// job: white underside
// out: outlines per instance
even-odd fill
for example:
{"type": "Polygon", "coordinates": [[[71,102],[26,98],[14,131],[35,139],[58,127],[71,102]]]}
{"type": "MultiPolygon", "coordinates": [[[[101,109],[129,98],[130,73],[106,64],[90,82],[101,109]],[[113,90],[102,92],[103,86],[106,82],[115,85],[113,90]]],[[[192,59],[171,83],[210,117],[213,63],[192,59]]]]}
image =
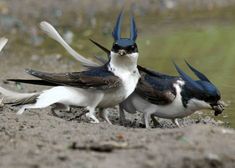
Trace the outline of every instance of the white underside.
{"type": "Polygon", "coordinates": [[[187,107],[187,108],[184,107],[182,103],[182,98],[180,93],[181,91],[180,85],[176,84],[175,85],[177,95],[173,102],[171,104],[165,105],[159,105],[153,104],[140,97],[140,96],[135,93],[131,94],[122,104],[123,109],[128,112],[130,113],[134,113],[137,111],[141,112],[146,113],[149,115],[153,114],[158,117],[163,118],[169,119],[182,118],[192,114],[193,113],[198,110],[203,109],[209,109],[211,108],[209,104],[203,101],[198,100],[196,99],[192,99],[188,102],[187,107]]]}
{"type": "MultiPolygon", "coordinates": [[[[94,117],[94,120],[96,120],[94,116],[96,106],[97,107],[101,107],[103,108],[115,106],[127,98],[134,90],[137,84],[139,77],[138,71],[134,73],[129,71],[116,71],[115,74],[117,77],[118,75],[122,82],[120,86],[114,89],[101,90],[93,89],[86,89],[71,87],[64,86],[60,86],[54,87],[50,89],[42,91],[37,98],[36,103],[23,105],[21,109],[18,112],[18,114],[22,114],[26,109],[43,108],[56,104],[62,104],[66,107],[73,106],[79,106],[86,107],[90,111],[91,115],[90,117],[94,117]]],[[[3,88],[0,92],[5,93],[4,95],[19,99],[20,98],[26,98],[36,94],[23,94],[9,91],[3,88]]]]}
{"type": "MultiPolygon", "coordinates": [[[[94,117],[95,107],[110,107],[114,106],[118,104],[127,98],[134,90],[136,86],[139,79],[140,75],[138,71],[137,66],[138,53],[127,54],[126,56],[120,56],[115,53],[111,52],[110,69],[112,72],[122,80],[122,85],[115,89],[109,89],[104,91],[100,90],[92,89],[83,89],[71,87],[61,86],[51,88],[40,93],[26,94],[28,93],[18,93],[10,91],[0,87],[0,93],[3,93],[5,97],[11,97],[11,99],[23,99],[38,94],[40,94],[37,99],[36,103],[23,105],[21,109],[18,112],[18,114],[22,114],[25,109],[38,108],[44,108],[54,104],[60,104],[64,105],[65,109],[70,106],[80,106],[87,107],[89,111],[91,118],[97,122],[98,120],[94,117]]],[[[85,65],[97,66],[97,64],[85,58],[72,49],[60,36],[56,30],[48,23],[42,21],[41,27],[48,35],[60,43],[68,52],[85,65]]],[[[0,50],[7,43],[3,40],[0,40],[0,50]]]]}
{"type": "Polygon", "coordinates": [[[91,89],[86,89],[78,88],[63,86],[54,87],[50,89],[43,91],[39,96],[35,104],[29,105],[24,106],[22,110],[26,109],[27,108],[44,108],[57,103],[63,104],[66,106],[79,106],[86,107],[94,109],[97,107],[102,107],[102,108],[115,106],[127,98],[134,90],[137,83],[138,79],[137,77],[132,77],[132,75],[126,77],[129,79],[129,82],[125,82],[126,78],[125,81],[123,78],[123,82],[122,86],[114,89],[103,90],[91,89]]]}

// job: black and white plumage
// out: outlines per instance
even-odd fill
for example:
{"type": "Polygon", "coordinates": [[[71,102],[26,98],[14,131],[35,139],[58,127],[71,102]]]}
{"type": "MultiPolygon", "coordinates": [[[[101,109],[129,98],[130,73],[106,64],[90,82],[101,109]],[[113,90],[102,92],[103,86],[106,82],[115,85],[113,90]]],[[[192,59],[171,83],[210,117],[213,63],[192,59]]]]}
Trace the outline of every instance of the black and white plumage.
{"type": "MultiPolygon", "coordinates": [[[[120,34],[121,30],[121,26],[122,12],[118,18],[113,32],[114,42],[111,52],[109,61],[105,64],[101,66],[95,67],[93,66],[97,65],[84,58],[83,62],[94,67],[86,71],[80,72],[56,73],[50,73],[42,72],[30,69],[25,70],[27,73],[40,79],[40,80],[8,79],[11,81],[41,85],[56,86],[42,92],[27,94],[23,94],[13,92],[0,87],[0,93],[15,100],[11,104],[23,105],[17,114],[22,114],[26,109],[39,108],[44,108],[53,105],[57,105],[61,108],[67,109],[71,106],[81,106],[86,107],[89,112],[85,115],[92,119],[95,124],[99,122],[95,115],[95,108],[99,107],[103,108],[115,106],[124,100],[134,91],[140,76],[137,67],[137,61],[138,57],[137,46],[135,42],[137,35],[133,16],[131,20],[131,29],[130,38],[121,38],[120,34]]],[[[54,38],[58,36],[51,26],[44,22],[43,26],[44,30],[54,38]]],[[[62,38],[58,40],[73,56],[81,58],[73,49],[64,42],[62,38]]]]}
{"type": "MultiPolygon", "coordinates": [[[[217,88],[210,82],[206,76],[197,70],[193,67],[187,62],[186,63],[188,66],[195,74],[200,80],[194,81],[175,64],[176,70],[179,72],[180,76],[172,76],[156,72],[143,67],[138,64],[138,69],[141,75],[141,77],[134,92],[125,100],[120,104],[120,118],[122,122],[125,120],[125,115],[124,111],[131,113],[135,113],[138,111],[144,113],[144,118],[146,127],[149,127],[149,116],[156,116],[162,118],[172,119],[175,124],[179,126],[177,118],[182,118],[187,116],[193,113],[198,110],[205,109],[211,109],[215,111],[215,115],[221,114],[224,109],[224,105],[221,100],[220,94],[217,88]]],[[[110,59],[110,51],[98,43],[92,40],[92,42],[106,52],[110,59]]],[[[98,59],[103,63],[105,63],[105,59],[98,59]]]]}
{"type": "MultiPolygon", "coordinates": [[[[213,84],[209,81],[207,77],[187,63],[189,67],[196,75],[201,80],[194,81],[187,75],[178,67],[176,67],[180,75],[179,77],[175,76],[171,76],[153,71],[138,65],[138,69],[141,75],[141,78],[138,83],[136,90],[126,99],[120,105],[120,116],[122,123],[125,119],[124,111],[131,113],[136,113],[136,111],[144,112],[146,127],[149,127],[149,123],[148,119],[150,115],[154,115],[158,117],[166,118],[171,119],[179,126],[176,118],[181,118],[187,116],[191,114],[197,110],[204,109],[213,109],[215,112],[215,116],[223,112],[224,106],[220,98],[220,93],[213,84]]],[[[64,46],[62,39],[53,27],[48,22],[48,29],[45,29],[46,27],[42,28],[48,35],[64,46]],[[53,31],[49,31],[47,30],[53,28],[53,31]]],[[[100,44],[92,40],[91,41],[105,52],[110,60],[112,52],[100,44]]],[[[97,63],[94,62],[91,64],[86,61],[82,61],[87,58],[80,59],[79,57],[74,57],[85,66],[90,67],[96,67],[97,63]]],[[[102,58],[98,58],[100,64],[104,64],[108,61],[102,58]]],[[[70,53],[71,53],[67,46],[64,48],[70,53]]],[[[77,53],[76,54],[84,57],[77,53]]]]}
{"type": "Polygon", "coordinates": [[[135,113],[137,111],[144,113],[144,118],[146,127],[149,127],[149,119],[151,115],[156,116],[161,118],[172,119],[175,124],[179,126],[177,118],[182,118],[192,114],[193,113],[198,110],[207,109],[211,109],[215,111],[215,115],[222,113],[224,107],[220,100],[221,99],[220,94],[216,87],[210,82],[202,80],[194,81],[187,75],[176,65],[175,65],[178,72],[179,72],[180,76],[178,77],[171,76],[150,71],[144,68],[139,68],[141,74],[141,78],[134,93],[129,96],[125,101],[120,104],[120,112],[123,119],[124,117],[124,110],[131,113],[135,113]]]}

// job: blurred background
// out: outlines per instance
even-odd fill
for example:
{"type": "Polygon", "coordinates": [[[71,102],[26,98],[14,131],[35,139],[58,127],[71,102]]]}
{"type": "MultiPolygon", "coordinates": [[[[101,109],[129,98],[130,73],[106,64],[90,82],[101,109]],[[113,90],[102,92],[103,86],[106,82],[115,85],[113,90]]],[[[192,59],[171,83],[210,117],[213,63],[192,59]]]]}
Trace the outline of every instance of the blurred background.
{"type": "MultiPolygon", "coordinates": [[[[82,67],[56,42],[47,37],[39,28],[39,23],[44,20],[48,21],[58,29],[60,33],[73,48],[83,55],[92,59],[97,55],[106,55],[89,41],[90,37],[111,49],[113,39],[111,34],[117,15],[124,6],[125,12],[125,18],[123,22],[123,36],[129,36],[129,17],[132,11],[136,19],[138,30],[138,43],[140,55],[139,60],[139,64],[146,66],[155,70],[173,75],[177,74],[171,62],[172,58],[189,74],[194,76],[185,65],[184,60],[185,58],[194,66],[208,76],[208,77],[221,91],[224,101],[229,105],[222,116],[216,118],[235,128],[235,59],[235,0],[140,0],[124,1],[126,0],[46,0],[0,0],[0,35],[8,38],[9,42],[5,49],[0,55],[0,63],[1,79],[12,77],[20,75],[25,75],[23,69],[30,66],[36,69],[59,72],[64,71],[78,70],[82,67]]],[[[212,113],[206,112],[205,115],[212,115],[212,113]]]]}

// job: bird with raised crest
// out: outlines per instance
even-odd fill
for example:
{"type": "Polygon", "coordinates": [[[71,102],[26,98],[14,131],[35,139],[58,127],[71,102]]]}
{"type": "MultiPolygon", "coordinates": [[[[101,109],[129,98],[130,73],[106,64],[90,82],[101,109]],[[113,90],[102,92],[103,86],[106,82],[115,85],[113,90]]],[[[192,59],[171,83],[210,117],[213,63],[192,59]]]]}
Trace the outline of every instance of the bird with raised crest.
{"type": "MultiPolygon", "coordinates": [[[[41,79],[7,79],[11,81],[32,84],[53,86],[52,88],[36,93],[17,93],[0,87],[0,92],[11,101],[5,102],[14,105],[21,105],[21,107],[17,114],[22,114],[27,109],[31,109],[44,108],[55,104],[57,108],[68,110],[70,106],[86,107],[87,111],[86,116],[91,119],[93,123],[98,123],[99,121],[96,116],[96,107],[105,108],[115,106],[123,101],[134,91],[140,77],[137,67],[138,54],[138,50],[136,42],[137,32],[135,22],[133,17],[131,17],[130,36],[129,38],[121,38],[121,33],[122,11],[118,17],[112,34],[114,39],[114,42],[110,54],[110,59],[103,65],[88,69],[90,70],[79,72],[57,73],[48,73],[30,69],[26,69],[26,72],[31,75],[41,79]]],[[[84,58],[83,60],[86,64],[97,65],[84,58]]],[[[63,43],[65,48],[72,49],[65,43],[63,43]]],[[[45,22],[40,26],[48,26],[45,22]]],[[[70,51],[76,56],[78,56],[71,49],[70,51]]]]}
{"type": "MultiPolygon", "coordinates": [[[[193,113],[198,110],[206,109],[210,109],[214,110],[214,115],[216,116],[220,114],[224,109],[225,104],[221,101],[221,97],[220,93],[216,87],[212,84],[206,76],[197,70],[193,67],[187,62],[186,63],[188,66],[194,73],[199,79],[195,81],[185,73],[174,63],[175,66],[180,76],[172,76],[161,73],[151,70],[139,65],[137,66],[140,73],[141,77],[135,90],[129,97],[119,104],[120,110],[120,119],[123,124],[125,121],[125,111],[131,113],[135,113],[138,111],[144,113],[144,118],[145,126],[149,129],[149,117],[151,116],[155,123],[158,121],[153,117],[156,116],[162,118],[171,119],[179,127],[180,125],[177,119],[185,117],[193,113]]],[[[91,40],[94,44],[103,50],[107,55],[109,60],[112,52],[97,42],[93,40],[91,40]]],[[[92,68],[97,66],[96,63],[88,64],[79,58],[74,57],[80,62],[83,63],[84,66],[92,68]]],[[[101,64],[105,64],[107,61],[99,56],[97,59],[101,64]]],[[[61,43],[61,42],[57,36],[55,40],[61,43]]]]}

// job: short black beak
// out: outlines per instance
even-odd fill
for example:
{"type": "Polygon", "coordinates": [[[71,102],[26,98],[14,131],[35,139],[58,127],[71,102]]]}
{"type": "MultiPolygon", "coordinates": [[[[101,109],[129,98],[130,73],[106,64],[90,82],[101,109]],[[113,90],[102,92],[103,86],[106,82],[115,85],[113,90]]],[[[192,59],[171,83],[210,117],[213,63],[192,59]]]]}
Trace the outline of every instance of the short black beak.
{"type": "Polygon", "coordinates": [[[211,104],[212,108],[214,111],[214,115],[217,116],[223,112],[224,111],[225,103],[223,101],[219,101],[215,104],[211,104]]]}
{"type": "Polygon", "coordinates": [[[118,51],[118,53],[121,57],[122,56],[126,55],[127,53],[125,50],[121,49],[118,51]]]}

